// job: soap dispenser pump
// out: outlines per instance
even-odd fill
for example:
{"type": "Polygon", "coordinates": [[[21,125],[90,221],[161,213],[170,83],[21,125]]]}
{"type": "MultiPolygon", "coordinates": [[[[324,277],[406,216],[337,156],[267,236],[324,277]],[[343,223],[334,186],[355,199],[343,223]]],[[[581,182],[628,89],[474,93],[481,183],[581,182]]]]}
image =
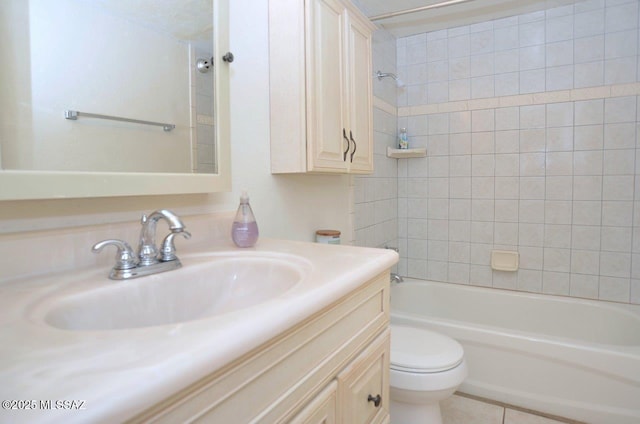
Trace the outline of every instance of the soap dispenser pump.
{"type": "Polygon", "coordinates": [[[243,191],[240,199],[240,203],[233,222],[231,233],[233,242],[239,247],[244,248],[249,247],[253,247],[258,240],[259,232],[257,223],[249,202],[249,198],[247,192],[243,191]]]}

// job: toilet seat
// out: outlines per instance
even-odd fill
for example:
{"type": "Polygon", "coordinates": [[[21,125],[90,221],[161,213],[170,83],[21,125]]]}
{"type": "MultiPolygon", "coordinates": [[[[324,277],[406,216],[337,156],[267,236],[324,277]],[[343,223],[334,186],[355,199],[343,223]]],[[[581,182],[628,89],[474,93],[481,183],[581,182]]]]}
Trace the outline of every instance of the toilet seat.
{"type": "Polygon", "coordinates": [[[463,362],[464,354],[462,346],[456,341],[446,336],[425,329],[391,324],[391,348],[390,361],[392,370],[421,374],[439,373],[450,370],[458,366],[463,362]]]}

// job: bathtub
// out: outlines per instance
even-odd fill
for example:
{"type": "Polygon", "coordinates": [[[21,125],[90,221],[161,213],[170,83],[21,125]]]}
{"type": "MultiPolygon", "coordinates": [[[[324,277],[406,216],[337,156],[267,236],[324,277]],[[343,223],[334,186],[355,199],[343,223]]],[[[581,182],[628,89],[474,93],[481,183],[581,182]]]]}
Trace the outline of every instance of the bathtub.
{"type": "Polygon", "coordinates": [[[393,283],[391,291],[391,322],[430,329],[458,340],[464,348],[470,374],[458,391],[534,410],[594,424],[640,424],[640,306],[577,299],[409,279],[402,283],[393,283]]]}

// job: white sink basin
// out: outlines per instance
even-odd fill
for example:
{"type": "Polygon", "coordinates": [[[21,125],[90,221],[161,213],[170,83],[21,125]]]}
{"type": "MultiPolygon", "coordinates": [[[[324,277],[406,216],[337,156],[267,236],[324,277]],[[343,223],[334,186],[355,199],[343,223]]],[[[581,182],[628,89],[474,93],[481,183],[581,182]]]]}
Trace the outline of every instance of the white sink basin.
{"type": "Polygon", "coordinates": [[[184,266],[180,269],[137,279],[113,282],[87,291],[61,297],[52,302],[48,311],[44,316],[44,321],[50,325],[61,329],[86,331],[127,329],[157,326],[187,322],[232,312],[273,300],[291,289],[302,280],[308,269],[308,262],[294,257],[249,256],[213,256],[183,259],[184,266]]]}

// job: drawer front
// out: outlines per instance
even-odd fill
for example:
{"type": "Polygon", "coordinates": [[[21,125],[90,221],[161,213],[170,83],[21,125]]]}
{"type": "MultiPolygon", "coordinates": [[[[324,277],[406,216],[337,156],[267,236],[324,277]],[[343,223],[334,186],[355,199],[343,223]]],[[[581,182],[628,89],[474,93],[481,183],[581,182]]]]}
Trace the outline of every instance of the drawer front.
{"type": "Polygon", "coordinates": [[[341,402],[340,412],[343,423],[358,424],[380,423],[387,419],[389,414],[389,356],[390,332],[388,328],[348,366],[338,376],[338,391],[341,402]]]}
{"type": "Polygon", "coordinates": [[[297,415],[291,420],[290,424],[337,424],[337,381],[333,381],[319,394],[297,415]]]}

